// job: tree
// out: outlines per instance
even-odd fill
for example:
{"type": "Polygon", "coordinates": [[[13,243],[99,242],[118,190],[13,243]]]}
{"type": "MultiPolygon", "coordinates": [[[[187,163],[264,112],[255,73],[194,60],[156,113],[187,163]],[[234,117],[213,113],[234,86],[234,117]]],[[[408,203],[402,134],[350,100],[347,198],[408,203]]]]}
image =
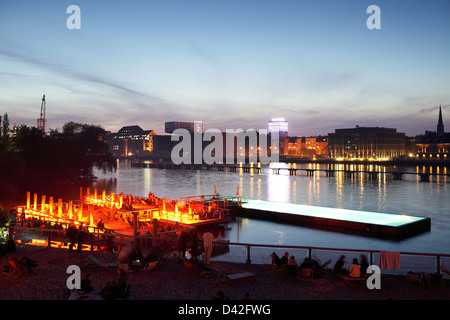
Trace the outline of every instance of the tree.
{"type": "Polygon", "coordinates": [[[17,130],[17,134],[11,138],[11,150],[18,154],[20,154],[26,165],[27,177],[32,177],[36,179],[44,179],[48,181],[55,180],[67,180],[81,178],[92,178],[94,167],[108,171],[113,171],[116,167],[116,161],[108,152],[105,138],[105,130],[98,126],[81,124],[70,122],[64,125],[62,132],[55,130],[50,130],[50,134],[46,135],[41,129],[24,125],[19,126],[17,130]]]}
{"type": "Polygon", "coordinates": [[[8,115],[6,112],[3,117],[3,121],[2,125],[0,143],[0,149],[5,151],[8,149],[9,135],[9,122],[8,115]]]}

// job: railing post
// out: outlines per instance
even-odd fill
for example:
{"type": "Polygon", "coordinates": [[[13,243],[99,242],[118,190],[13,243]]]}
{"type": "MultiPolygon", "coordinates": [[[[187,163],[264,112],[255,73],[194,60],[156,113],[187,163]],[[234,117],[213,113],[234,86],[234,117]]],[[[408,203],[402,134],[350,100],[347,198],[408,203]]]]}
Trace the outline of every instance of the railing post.
{"type": "Polygon", "coordinates": [[[250,253],[250,245],[247,245],[247,257],[246,264],[251,264],[250,253]]]}
{"type": "Polygon", "coordinates": [[[440,274],[440,257],[441,256],[437,255],[437,273],[440,274]]]}
{"type": "Polygon", "coordinates": [[[49,231],[47,231],[48,235],[48,247],[51,247],[51,232],[49,231]]]}

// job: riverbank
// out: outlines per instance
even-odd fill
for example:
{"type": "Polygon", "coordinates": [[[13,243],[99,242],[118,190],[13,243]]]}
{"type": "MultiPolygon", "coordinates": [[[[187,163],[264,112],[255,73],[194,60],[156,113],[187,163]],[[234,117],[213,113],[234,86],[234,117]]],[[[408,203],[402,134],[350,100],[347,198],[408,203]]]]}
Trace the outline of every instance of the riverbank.
{"type": "MultiPolygon", "coordinates": [[[[444,288],[437,283],[430,289],[424,290],[416,284],[408,284],[404,276],[382,276],[381,289],[368,290],[364,283],[349,283],[335,276],[332,269],[322,273],[320,279],[296,279],[286,278],[278,273],[273,273],[271,265],[264,265],[232,263],[215,260],[211,262],[211,267],[226,273],[250,272],[255,274],[255,278],[246,281],[217,283],[209,279],[194,275],[174,258],[164,260],[162,266],[147,272],[140,271],[130,275],[130,293],[129,300],[166,300],[177,301],[212,300],[220,289],[232,301],[242,300],[247,291],[252,300],[294,301],[299,300],[380,300],[450,300],[450,288],[444,288]]],[[[38,262],[38,266],[30,274],[24,273],[14,278],[3,275],[0,278],[0,286],[5,289],[0,291],[0,300],[61,300],[68,299],[66,293],[67,267],[75,264],[81,268],[81,278],[90,273],[94,291],[100,291],[109,280],[117,279],[117,271],[108,271],[97,265],[89,258],[90,252],[77,253],[55,248],[18,245],[15,256],[19,259],[26,256],[38,262]]],[[[106,261],[115,262],[116,256],[104,251],[95,254],[106,261]]],[[[7,257],[3,256],[0,260],[0,266],[7,264],[7,257]]]]}

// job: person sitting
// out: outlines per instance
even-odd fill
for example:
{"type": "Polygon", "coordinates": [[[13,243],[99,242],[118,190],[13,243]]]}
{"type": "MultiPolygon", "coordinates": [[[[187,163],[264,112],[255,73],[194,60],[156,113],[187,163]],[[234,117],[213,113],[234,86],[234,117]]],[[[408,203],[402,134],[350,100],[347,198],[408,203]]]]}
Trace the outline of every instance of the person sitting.
{"type": "Polygon", "coordinates": [[[101,218],[100,217],[97,223],[97,227],[99,230],[103,230],[105,227],[105,226],[101,218]]]}
{"type": "Polygon", "coordinates": [[[300,268],[306,268],[304,269],[312,268],[312,264],[309,258],[305,258],[301,265],[300,264],[300,268]]]}
{"type": "Polygon", "coordinates": [[[110,280],[109,282],[108,280],[104,288],[101,290],[100,295],[103,299],[108,300],[113,299],[114,297],[114,288],[116,285],[116,281],[114,280],[110,280]]]}
{"type": "Polygon", "coordinates": [[[289,260],[286,267],[286,271],[288,275],[293,276],[297,275],[298,267],[298,265],[296,261],[294,256],[291,256],[289,259],[289,260]]]}
{"type": "Polygon", "coordinates": [[[271,256],[276,265],[279,267],[286,265],[287,265],[289,256],[288,252],[285,252],[284,256],[280,258],[278,256],[274,251],[271,256]]]}
{"type": "Polygon", "coordinates": [[[28,271],[28,273],[30,273],[32,272],[32,268],[37,267],[38,265],[37,261],[34,260],[28,257],[24,256],[24,257],[17,261],[19,263],[25,267],[28,271]]]}
{"type": "Polygon", "coordinates": [[[85,279],[81,280],[80,291],[87,294],[93,291],[93,288],[91,284],[91,275],[89,274],[87,274],[85,279]]]}
{"type": "Polygon", "coordinates": [[[349,273],[350,278],[351,277],[357,278],[361,277],[360,267],[360,263],[359,265],[357,258],[354,258],[351,265],[349,273]]]}
{"type": "Polygon", "coordinates": [[[217,295],[212,298],[214,300],[229,300],[229,298],[223,293],[224,292],[220,290],[215,294],[217,295]]]}
{"type": "Polygon", "coordinates": [[[101,297],[106,300],[112,300],[116,299],[127,298],[128,294],[129,285],[127,281],[127,275],[123,269],[118,269],[118,276],[117,280],[112,280],[107,282],[106,285],[100,292],[101,297]]]}
{"type": "Polygon", "coordinates": [[[361,255],[360,258],[360,269],[361,275],[365,275],[369,266],[367,259],[365,255],[361,255]]]}
{"type": "Polygon", "coordinates": [[[346,264],[345,257],[346,259],[345,255],[342,255],[339,259],[334,266],[334,271],[338,273],[341,273],[346,274],[347,271],[345,267],[345,262],[346,264]]]}

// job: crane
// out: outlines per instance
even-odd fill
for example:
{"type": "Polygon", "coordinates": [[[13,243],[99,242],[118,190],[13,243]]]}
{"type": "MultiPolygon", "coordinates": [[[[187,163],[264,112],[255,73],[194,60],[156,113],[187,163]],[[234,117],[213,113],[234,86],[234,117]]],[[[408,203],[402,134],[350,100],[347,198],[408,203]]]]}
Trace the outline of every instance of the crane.
{"type": "Polygon", "coordinates": [[[46,106],[45,95],[44,93],[42,100],[41,106],[40,117],[41,118],[37,119],[37,127],[38,129],[42,129],[45,133],[45,122],[46,122],[45,118],[46,106]]]}

